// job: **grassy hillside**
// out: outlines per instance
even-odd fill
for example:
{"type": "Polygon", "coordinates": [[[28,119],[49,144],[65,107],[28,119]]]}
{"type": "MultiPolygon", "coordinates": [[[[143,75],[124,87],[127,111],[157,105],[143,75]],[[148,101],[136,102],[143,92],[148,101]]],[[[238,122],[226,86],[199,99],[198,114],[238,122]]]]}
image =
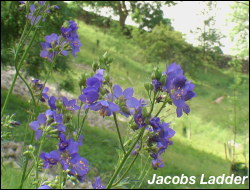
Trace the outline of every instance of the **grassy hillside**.
{"type": "MultiPolygon", "coordinates": [[[[192,137],[189,143],[199,150],[203,150],[221,157],[225,159],[224,150],[224,143],[233,138],[232,134],[233,128],[233,87],[235,80],[232,70],[222,70],[209,65],[205,74],[201,66],[195,72],[195,80],[191,73],[188,73],[188,79],[193,81],[196,85],[195,90],[198,96],[190,102],[191,108],[191,112],[189,116],[178,119],[173,115],[166,119],[166,121],[174,121],[173,125],[178,132],[177,136],[182,137],[181,133],[183,125],[192,129],[192,137]],[[217,104],[212,103],[215,99],[222,96],[226,97],[221,103],[217,104]]],[[[71,68],[68,74],[73,80],[72,85],[75,85],[75,94],[79,96],[78,80],[81,74],[87,71],[91,71],[91,65],[97,58],[107,51],[114,60],[112,64],[111,71],[114,83],[120,84],[123,88],[130,87],[134,87],[135,91],[137,97],[142,97],[146,98],[146,93],[143,85],[146,80],[150,80],[151,71],[155,64],[146,62],[144,57],[141,56],[142,49],[138,47],[132,39],[127,39],[123,36],[111,31],[104,31],[102,29],[79,22],[79,32],[81,41],[83,45],[79,54],[76,59],[72,59],[71,68]],[[97,48],[97,40],[99,40],[99,45],[97,48]]],[[[249,91],[249,78],[247,75],[237,74],[241,80],[241,84],[237,86],[237,125],[238,133],[237,142],[243,143],[245,138],[244,134],[248,133],[249,91]]],[[[53,82],[57,82],[65,76],[60,76],[55,73],[53,82]]],[[[159,67],[164,71],[167,63],[159,63],[159,67]]],[[[173,109],[168,113],[174,113],[173,109]]],[[[167,116],[167,113],[161,116],[167,116]]]]}

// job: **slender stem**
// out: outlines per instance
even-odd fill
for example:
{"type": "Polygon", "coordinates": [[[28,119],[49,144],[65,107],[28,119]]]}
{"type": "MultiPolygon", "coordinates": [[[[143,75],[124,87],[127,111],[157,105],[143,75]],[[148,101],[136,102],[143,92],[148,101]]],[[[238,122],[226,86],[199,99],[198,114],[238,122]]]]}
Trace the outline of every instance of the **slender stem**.
{"type": "Polygon", "coordinates": [[[37,100],[37,103],[36,104],[38,105],[40,98],[41,100],[42,93],[44,89],[46,84],[49,77],[52,72],[53,68],[53,66],[55,59],[53,59],[50,67],[48,72],[47,73],[46,78],[45,76],[45,81],[42,88],[37,100]]]}
{"type": "Polygon", "coordinates": [[[107,184],[107,189],[110,189],[115,179],[122,168],[127,159],[131,153],[133,149],[138,141],[142,136],[144,134],[145,128],[146,127],[142,128],[136,140],[132,145],[128,151],[124,156],[120,164],[114,174],[109,182],[108,186],[107,184]]]}
{"type": "MultiPolygon", "coordinates": [[[[143,175],[145,172],[148,162],[148,161],[150,157],[151,156],[148,156],[146,162],[145,161],[144,166],[140,173],[140,176],[138,177],[139,181],[142,177],[141,183],[142,185],[142,182],[146,174],[143,176],[143,175]]],[[[135,185],[134,185],[130,188],[133,189],[135,185]]],[[[140,189],[140,184],[138,188],[137,186],[137,189],[140,189]]],[[[142,160],[141,161],[142,163],[142,160]]],[[[141,167],[142,169],[142,166],[141,167]]]]}
{"type": "MultiPolygon", "coordinates": [[[[142,178],[141,182],[138,188],[140,189],[144,179],[147,175],[150,169],[150,167],[142,178]]],[[[145,166],[144,171],[145,171],[147,163],[146,165],[145,163],[145,166]]],[[[143,173],[144,173],[144,172],[143,171],[143,173]]]]}
{"type": "Polygon", "coordinates": [[[138,157],[139,154],[136,154],[136,155],[131,163],[125,172],[119,180],[114,184],[111,186],[116,186],[118,184],[122,181],[122,178],[123,180],[132,167],[134,163],[138,157]]]}
{"type": "Polygon", "coordinates": [[[150,102],[152,104],[151,96],[150,95],[149,91],[147,91],[150,102]]]}
{"type": "Polygon", "coordinates": [[[125,178],[125,177],[132,167],[132,166],[136,160],[139,155],[140,150],[141,151],[143,144],[142,138],[141,140],[140,147],[139,148],[136,155],[131,163],[128,168],[119,180],[114,184],[111,186],[114,186],[120,183],[121,180],[125,178]]]}
{"type": "Polygon", "coordinates": [[[26,171],[28,164],[28,157],[27,160],[26,160],[23,172],[21,180],[21,185],[20,183],[19,189],[22,189],[24,181],[25,181],[25,177],[26,171]]]}
{"type": "MultiPolygon", "coordinates": [[[[43,143],[44,145],[44,140],[47,135],[46,136],[45,132],[41,138],[41,141],[39,147],[36,160],[36,165],[37,163],[36,168],[36,180],[38,180],[38,176],[39,166],[40,153],[42,149],[43,143]]],[[[37,186],[36,188],[38,188],[38,183],[37,186]]]]}
{"type": "Polygon", "coordinates": [[[34,93],[33,93],[31,88],[26,80],[20,73],[19,71],[18,74],[21,79],[25,84],[27,87],[32,98],[33,104],[35,109],[36,105],[36,101],[34,95],[34,93]]]}
{"type": "Polygon", "coordinates": [[[84,102],[81,102],[80,109],[78,111],[78,123],[77,127],[79,130],[80,124],[80,113],[83,103],[84,102]]]}
{"type": "Polygon", "coordinates": [[[8,93],[4,102],[1,112],[1,117],[2,117],[7,105],[11,92],[12,93],[15,83],[17,79],[18,73],[19,72],[24,60],[25,60],[25,59],[30,48],[34,40],[38,30],[38,26],[36,29],[37,30],[35,30],[31,40],[22,57],[18,65],[17,66],[17,70],[13,79],[10,89],[9,88],[8,93]]]}
{"type": "MultiPolygon", "coordinates": [[[[136,140],[132,145],[128,151],[124,156],[120,164],[110,180],[107,186],[107,189],[110,189],[111,188],[113,183],[120,171],[123,167],[123,166],[130,155],[136,144],[142,137],[146,128],[145,126],[144,128],[142,128],[137,138],[136,139],[136,140]]],[[[149,111],[148,118],[152,113],[154,108],[154,104],[157,93],[154,92],[153,100],[151,106],[150,113],[149,111]]]]}
{"type": "Polygon", "coordinates": [[[117,120],[116,113],[113,113],[113,115],[116,127],[119,139],[122,149],[124,153],[125,155],[126,153],[125,148],[124,148],[121,136],[118,124],[117,120]]]}
{"type": "Polygon", "coordinates": [[[161,107],[155,116],[156,118],[158,116],[167,103],[167,96],[164,100],[164,101],[161,107]]]}
{"type": "Polygon", "coordinates": [[[155,102],[155,97],[156,99],[157,92],[154,91],[153,99],[150,111],[148,116],[150,116],[153,111],[155,102]]]}
{"type": "Polygon", "coordinates": [[[83,125],[86,119],[89,109],[90,108],[86,109],[84,118],[83,118],[80,128],[78,132],[77,139],[79,139],[79,137],[82,132],[83,125]]]}

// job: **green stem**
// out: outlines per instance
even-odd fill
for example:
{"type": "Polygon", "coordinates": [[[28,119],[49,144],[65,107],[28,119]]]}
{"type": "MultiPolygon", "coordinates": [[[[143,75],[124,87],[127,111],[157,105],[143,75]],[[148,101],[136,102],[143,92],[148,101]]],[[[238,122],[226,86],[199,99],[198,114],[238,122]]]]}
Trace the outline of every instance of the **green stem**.
{"type": "Polygon", "coordinates": [[[140,147],[139,148],[136,155],[128,168],[119,180],[114,184],[111,186],[114,186],[120,183],[121,180],[125,178],[125,177],[132,167],[132,166],[136,160],[139,155],[140,150],[142,149],[143,143],[142,138],[141,140],[140,147]]]}
{"type": "Polygon", "coordinates": [[[150,118],[151,113],[152,113],[154,108],[155,100],[157,93],[154,91],[153,99],[150,111],[148,115],[150,118]]]}
{"type": "Polygon", "coordinates": [[[126,153],[125,148],[124,148],[121,136],[118,124],[117,120],[116,113],[113,113],[113,115],[116,127],[119,139],[122,149],[124,153],[125,155],[126,153]]]}
{"type": "Polygon", "coordinates": [[[31,40],[22,57],[18,65],[17,66],[17,70],[13,79],[10,89],[9,88],[8,93],[4,102],[1,112],[1,117],[2,117],[7,105],[10,95],[12,92],[17,79],[18,73],[20,70],[23,63],[23,61],[24,61],[31,46],[34,40],[38,30],[38,28],[35,29],[37,30],[35,30],[31,40]]]}
{"type": "MultiPolygon", "coordinates": [[[[36,165],[37,163],[36,168],[36,180],[38,180],[39,165],[40,154],[42,149],[43,143],[44,145],[44,140],[47,135],[45,132],[41,138],[41,141],[39,147],[36,160],[36,165]]],[[[38,183],[37,186],[36,188],[38,188],[38,183]]]]}
{"type": "Polygon", "coordinates": [[[28,164],[28,157],[27,160],[26,160],[23,172],[21,180],[21,185],[20,183],[19,189],[22,189],[24,181],[25,181],[25,177],[26,171],[28,164]]]}
{"type": "Polygon", "coordinates": [[[36,107],[36,101],[33,93],[31,88],[25,78],[18,72],[18,74],[21,79],[25,84],[27,87],[32,98],[33,104],[35,109],[36,107]]]}
{"type": "Polygon", "coordinates": [[[78,132],[77,139],[79,139],[79,137],[82,132],[83,125],[86,119],[89,109],[90,108],[86,109],[84,118],[83,118],[80,128],[78,132]]]}
{"type": "Polygon", "coordinates": [[[77,129],[79,129],[80,125],[80,113],[83,103],[84,102],[81,102],[80,109],[78,111],[78,122],[77,129]]]}
{"type": "Polygon", "coordinates": [[[136,140],[132,145],[128,151],[124,156],[120,164],[112,177],[107,186],[107,189],[110,189],[115,179],[119,173],[125,163],[127,159],[130,155],[135,146],[139,139],[143,136],[145,130],[145,126],[144,128],[142,128],[136,140]]]}
{"type": "Polygon", "coordinates": [[[139,154],[137,153],[133,160],[125,172],[119,180],[114,184],[111,186],[116,186],[118,184],[122,181],[122,178],[123,180],[132,167],[134,163],[138,157],[139,154]]]}
{"type": "MultiPolygon", "coordinates": [[[[136,139],[136,140],[132,145],[128,151],[124,156],[120,164],[110,180],[107,186],[107,189],[110,189],[111,188],[113,183],[120,171],[123,167],[123,166],[130,155],[136,144],[142,137],[146,128],[145,126],[144,128],[142,128],[137,138],[136,139]]],[[[155,100],[157,93],[154,92],[153,100],[151,106],[150,113],[149,111],[148,117],[152,114],[154,107],[155,100]]]]}

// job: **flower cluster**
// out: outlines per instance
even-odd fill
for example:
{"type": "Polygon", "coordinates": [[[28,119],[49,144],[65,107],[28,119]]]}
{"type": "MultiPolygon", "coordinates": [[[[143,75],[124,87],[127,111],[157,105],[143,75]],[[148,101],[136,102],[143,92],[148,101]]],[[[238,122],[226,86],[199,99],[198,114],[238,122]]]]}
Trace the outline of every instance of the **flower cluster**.
{"type": "MultiPolygon", "coordinates": [[[[81,182],[83,182],[89,170],[89,164],[87,160],[78,154],[78,149],[82,144],[83,136],[79,137],[78,142],[71,138],[67,139],[66,136],[66,126],[63,124],[66,122],[63,113],[67,112],[71,112],[75,110],[79,110],[80,108],[76,103],[75,99],[70,100],[65,97],[56,98],[55,96],[51,96],[45,95],[41,95],[48,100],[48,106],[51,108],[42,113],[39,114],[36,121],[32,121],[29,125],[31,129],[35,131],[35,136],[36,140],[39,140],[43,137],[57,137],[59,140],[58,149],[47,153],[44,152],[40,154],[40,157],[43,161],[43,168],[49,168],[60,163],[63,170],[67,171],[68,175],[74,176],[81,182]]],[[[39,83],[39,80],[35,79],[36,80],[32,80],[33,88],[41,91],[44,85],[39,83]]],[[[46,187],[45,185],[40,188],[46,187]]]]}
{"type": "Polygon", "coordinates": [[[159,117],[152,117],[149,122],[150,126],[148,128],[149,132],[150,132],[148,137],[147,144],[150,155],[153,159],[152,164],[152,166],[154,169],[161,168],[165,165],[160,157],[162,153],[164,153],[168,146],[172,144],[172,141],[168,140],[175,135],[175,131],[169,127],[169,123],[161,122],[159,117]]]}
{"type": "MultiPolygon", "coordinates": [[[[51,10],[57,10],[60,8],[56,5],[51,7],[50,5],[45,6],[46,2],[47,1],[38,1],[38,3],[32,4],[30,6],[30,13],[27,15],[26,16],[30,21],[32,25],[36,25],[42,17],[42,16],[44,13],[48,14],[46,13],[51,13],[51,10]]],[[[25,3],[25,1],[18,1],[22,4],[20,5],[24,5],[25,3]]],[[[42,21],[45,21],[45,19],[44,17],[42,21]]]]}
{"type": "Polygon", "coordinates": [[[58,34],[53,33],[50,35],[45,36],[45,42],[41,42],[42,51],[40,52],[40,56],[49,60],[50,61],[52,61],[55,56],[59,54],[64,56],[68,56],[68,51],[71,50],[71,53],[75,56],[76,56],[76,52],[79,52],[81,44],[77,33],[77,28],[78,30],[77,24],[73,21],[70,21],[65,23],[69,23],[69,27],[67,28],[62,27],[61,32],[63,33],[60,35],[56,35],[58,34]]]}
{"type": "Polygon", "coordinates": [[[60,133],[66,131],[66,127],[63,124],[63,115],[61,114],[57,114],[56,111],[53,111],[49,109],[44,113],[40,113],[37,118],[37,120],[30,123],[29,125],[31,128],[31,129],[35,131],[35,134],[36,140],[39,140],[42,136],[44,132],[48,133],[52,130],[53,130],[52,132],[56,131],[60,133]]]}
{"type": "Polygon", "coordinates": [[[193,91],[195,86],[189,81],[188,82],[186,78],[183,74],[183,70],[182,70],[180,65],[173,63],[167,67],[166,76],[166,82],[164,86],[163,85],[163,90],[169,93],[172,100],[177,109],[176,108],[177,117],[181,117],[182,115],[182,111],[184,111],[187,115],[190,111],[189,107],[185,102],[196,96],[196,95],[193,91]]]}
{"type": "Polygon", "coordinates": [[[66,44],[67,45],[65,41],[62,41],[61,37],[54,33],[50,34],[52,35],[45,36],[45,42],[43,42],[41,43],[42,51],[40,52],[40,56],[49,60],[52,61],[52,59],[58,54],[60,54],[67,57],[68,53],[65,49],[66,44]]]}
{"type": "Polygon", "coordinates": [[[82,94],[78,98],[85,104],[84,109],[88,109],[95,111],[99,111],[100,115],[104,117],[106,116],[110,116],[114,113],[119,113],[126,117],[130,117],[129,116],[139,112],[142,105],[142,100],[138,100],[133,97],[134,92],[133,88],[128,88],[123,91],[121,87],[117,84],[113,85],[112,92],[111,94],[104,86],[105,81],[104,76],[104,70],[99,68],[93,76],[86,79],[86,87],[82,90],[82,94]]]}
{"type": "Polygon", "coordinates": [[[49,96],[47,94],[49,90],[49,89],[50,88],[46,87],[43,88],[44,85],[40,83],[38,79],[35,79],[31,81],[33,86],[32,86],[34,90],[37,94],[39,97],[41,92],[40,102],[41,101],[44,102],[49,99],[49,96]],[[41,91],[41,89],[42,90],[42,94],[41,91]]]}
{"type": "Polygon", "coordinates": [[[79,52],[82,45],[80,41],[77,32],[77,28],[78,30],[77,24],[73,21],[72,20],[68,22],[65,22],[61,28],[61,31],[62,35],[67,41],[70,44],[71,48],[71,52],[76,58],[76,52],[79,52]]]}
{"type": "Polygon", "coordinates": [[[78,152],[78,147],[82,145],[82,142],[83,136],[80,137],[78,142],[74,141],[72,138],[68,139],[66,137],[62,132],[59,136],[60,141],[58,145],[58,150],[54,150],[49,153],[44,152],[40,154],[40,158],[44,160],[43,168],[48,168],[59,163],[61,164],[63,170],[67,171],[69,175],[77,177],[77,178],[80,182],[84,181],[89,170],[89,164],[87,160],[79,155],[78,152]]]}
{"type": "Polygon", "coordinates": [[[104,95],[105,95],[107,91],[103,88],[104,76],[104,71],[103,69],[99,69],[95,72],[97,73],[92,77],[86,79],[86,88],[82,89],[82,93],[79,97],[80,100],[85,104],[84,108],[86,109],[88,108],[91,110],[95,111],[99,111],[100,115],[104,117],[105,116],[110,116],[113,112],[117,112],[121,110],[120,109],[118,105],[107,99],[99,99],[104,95]]]}

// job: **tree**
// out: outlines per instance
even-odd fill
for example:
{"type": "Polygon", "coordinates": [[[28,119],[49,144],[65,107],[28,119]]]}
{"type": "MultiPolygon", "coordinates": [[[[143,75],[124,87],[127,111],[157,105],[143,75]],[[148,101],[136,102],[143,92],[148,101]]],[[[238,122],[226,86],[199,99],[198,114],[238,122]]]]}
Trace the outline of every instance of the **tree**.
{"type": "Polygon", "coordinates": [[[146,29],[150,31],[157,25],[162,24],[167,25],[171,27],[171,29],[173,29],[171,25],[171,20],[163,17],[163,13],[162,9],[161,9],[164,4],[169,6],[177,4],[172,1],[168,1],[164,2],[164,3],[160,1],[155,1],[150,3],[142,2],[144,1],[139,1],[135,3],[134,2],[132,9],[133,9],[132,18],[135,22],[139,24],[139,28],[142,29],[146,29]]]}
{"type": "Polygon", "coordinates": [[[106,7],[110,8],[113,10],[113,14],[119,16],[119,23],[122,31],[123,30],[125,29],[125,24],[127,17],[131,14],[134,21],[140,24],[140,28],[149,27],[147,28],[151,29],[156,25],[161,23],[162,22],[167,24],[171,24],[169,20],[163,18],[163,12],[160,8],[165,4],[169,5],[173,5],[177,4],[172,1],[154,1],[150,2],[144,1],[83,1],[85,4],[97,9],[97,10],[101,8],[106,7]]]}
{"type": "Polygon", "coordinates": [[[243,1],[245,2],[236,2],[231,6],[232,10],[232,12],[230,16],[230,21],[234,23],[235,24],[231,32],[230,33],[231,41],[235,43],[235,47],[234,49],[238,56],[243,57],[249,56],[249,2],[247,1],[243,1]]]}
{"type": "Polygon", "coordinates": [[[203,26],[201,27],[197,27],[196,31],[194,32],[198,34],[198,38],[197,38],[200,43],[200,47],[201,46],[203,50],[203,54],[204,60],[206,60],[208,51],[219,52],[223,52],[219,49],[222,45],[220,41],[224,36],[215,28],[215,16],[212,11],[215,10],[216,10],[217,3],[213,1],[206,1],[202,3],[204,3],[205,7],[201,12],[201,15],[205,18],[203,22],[203,26]]]}

